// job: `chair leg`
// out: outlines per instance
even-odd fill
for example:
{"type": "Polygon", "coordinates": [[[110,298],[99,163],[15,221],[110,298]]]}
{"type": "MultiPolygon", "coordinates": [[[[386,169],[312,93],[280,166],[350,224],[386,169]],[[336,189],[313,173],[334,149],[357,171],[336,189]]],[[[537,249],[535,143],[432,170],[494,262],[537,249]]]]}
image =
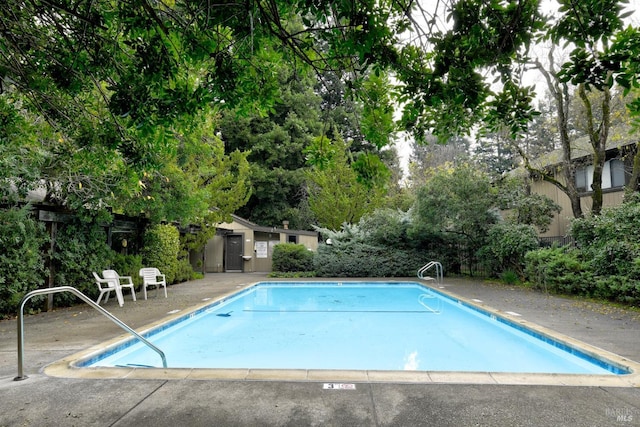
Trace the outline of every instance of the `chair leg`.
{"type": "Polygon", "coordinates": [[[166,285],[167,284],[163,285],[164,289],[164,295],[166,299],[167,297],[167,289],[166,285]]]}
{"type": "Polygon", "coordinates": [[[143,289],[144,299],[147,300],[147,285],[145,284],[143,284],[143,289]]]}
{"type": "Polygon", "coordinates": [[[99,306],[101,299],[102,301],[103,296],[105,297],[103,302],[105,305],[108,301],[110,293],[112,290],[113,289],[109,289],[105,290],[102,290],[96,302],[96,304],[98,304],[99,306]]]}

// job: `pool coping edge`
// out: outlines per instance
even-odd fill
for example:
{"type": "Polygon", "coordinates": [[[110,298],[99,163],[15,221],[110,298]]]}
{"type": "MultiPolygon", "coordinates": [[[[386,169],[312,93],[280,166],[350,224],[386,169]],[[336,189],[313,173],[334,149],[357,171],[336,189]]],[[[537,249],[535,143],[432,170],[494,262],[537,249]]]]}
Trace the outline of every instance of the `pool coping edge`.
{"type": "MultiPolygon", "coordinates": [[[[263,381],[340,382],[371,383],[452,384],[535,385],[568,386],[640,387],[640,363],[504,312],[449,292],[441,286],[436,288],[418,280],[412,282],[434,290],[473,309],[496,316],[510,324],[519,325],[596,358],[601,359],[629,370],[627,374],[602,375],[594,374],[561,374],[443,371],[391,371],[369,370],[277,369],[226,369],[180,368],[100,367],[79,367],[78,363],[91,358],[109,348],[120,345],[133,337],[126,333],[63,358],[44,367],[41,372],[51,377],[94,379],[139,379],[184,380],[263,381]]],[[[161,325],[168,323],[226,299],[267,280],[261,280],[241,287],[217,298],[195,305],[186,312],[172,314],[142,327],[138,332],[143,336],[161,325]]],[[[377,282],[406,283],[411,281],[383,279],[377,282]]]]}

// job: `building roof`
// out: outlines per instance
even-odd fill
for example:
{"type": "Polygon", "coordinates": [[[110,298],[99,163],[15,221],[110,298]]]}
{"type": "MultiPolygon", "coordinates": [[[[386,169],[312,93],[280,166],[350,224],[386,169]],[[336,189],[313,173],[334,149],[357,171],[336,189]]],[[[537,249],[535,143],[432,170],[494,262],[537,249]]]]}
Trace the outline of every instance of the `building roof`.
{"type": "Polygon", "coordinates": [[[315,231],[301,230],[295,230],[276,227],[271,227],[261,226],[250,221],[240,217],[232,213],[232,217],[234,221],[254,231],[264,232],[271,233],[283,233],[288,234],[303,235],[316,236],[319,234],[315,231]]]}
{"type": "MultiPolygon", "coordinates": [[[[638,142],[638,135],[631,135],[629,129],[616,128],[610,131],[606,146],[607,151],[624,147],[638,142]]],[[[572,151],[571,154],[571,159],[574,160],[586,157],[592,155],[593,151],[588,135],[574,140],[571,144],[572,151]]],[[[560,148],[547,153],[532,161],[532,165],[536,167],[543,167],[555,165],[562,162],[563,154],[563,150],[560,148]]]]}
{"type": "MultiPolygon", "coordinates": [[[[609,151],[638,143],[640,138],[635,134],[631,134],[631,129],[628,127],[617,127],[610,130],[605,150],[609,151]]],[[[544,169],[552,166],[561,164],[563,157],[563,150],[560,148],[544,154],[530,161],[532,167],[539,169],[544,169]]],[[[593,154],[592,147],[588,136],[575,139],[571,143],[571,159],[574,160],[585,158],[593,154]]],[[[510,173],[517,175],[524,172],[524,166],[521,165],[510,173]]]]}

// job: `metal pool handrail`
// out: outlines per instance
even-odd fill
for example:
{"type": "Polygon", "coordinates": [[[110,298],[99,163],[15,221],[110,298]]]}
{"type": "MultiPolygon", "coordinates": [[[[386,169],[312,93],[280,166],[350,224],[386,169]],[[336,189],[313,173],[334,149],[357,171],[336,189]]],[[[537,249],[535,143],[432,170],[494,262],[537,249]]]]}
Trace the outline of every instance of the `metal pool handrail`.
{"type": "Polygon", "coordinates": [[[24,330],[23,311],[25,303],[34,296],[38,295],[51,294],[63,292],[71,292],[88,304],[103,314],[123,329],[133,335],[150,348],[160,355],[164,368],[167,368],[165,353],[158,348],[123,322],[75,288],[68,286],[51,288],[35,290],[30,292],[23,297],[18,314],[17,325],[17,337],[18,341],[17,345],[18,357],[18,376],[14,378],[14,381],[19,381],[29,378],[23,373],[24,351],[24,330]]]}
{"type": "Polygon", "coordinates": [[[434,280],[438,283],[442,283],[443,277],[443,268],[440,262],[435,261],[431,261],[425,265],[417,271],[417,277],[424,280],[434,280]],[[433,277],[425,276],[424,277],[424,273],[431,268],[435,267],[436,276],[435,279],[433,277]]]}

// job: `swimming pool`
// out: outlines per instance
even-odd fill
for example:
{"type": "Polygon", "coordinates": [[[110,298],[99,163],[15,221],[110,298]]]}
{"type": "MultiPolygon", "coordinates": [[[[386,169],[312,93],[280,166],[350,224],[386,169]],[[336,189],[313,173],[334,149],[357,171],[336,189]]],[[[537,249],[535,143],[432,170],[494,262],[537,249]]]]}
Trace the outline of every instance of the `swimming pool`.
{"type": "MultiPolygon", "coordinates": [[[[358,370],[385,371],[439,371],[617,375],[629,373],[625,367],[579,349],[415,282],[371,283],[292,283],[269,282],[261,283],[160,326],[145,335],[166,353],[169,367],[178,368],[358,370]]],[[[159,366],[159,355],[130,340],[85,358],[76,364],[81,367],[134,367],[159,366]]]]}

